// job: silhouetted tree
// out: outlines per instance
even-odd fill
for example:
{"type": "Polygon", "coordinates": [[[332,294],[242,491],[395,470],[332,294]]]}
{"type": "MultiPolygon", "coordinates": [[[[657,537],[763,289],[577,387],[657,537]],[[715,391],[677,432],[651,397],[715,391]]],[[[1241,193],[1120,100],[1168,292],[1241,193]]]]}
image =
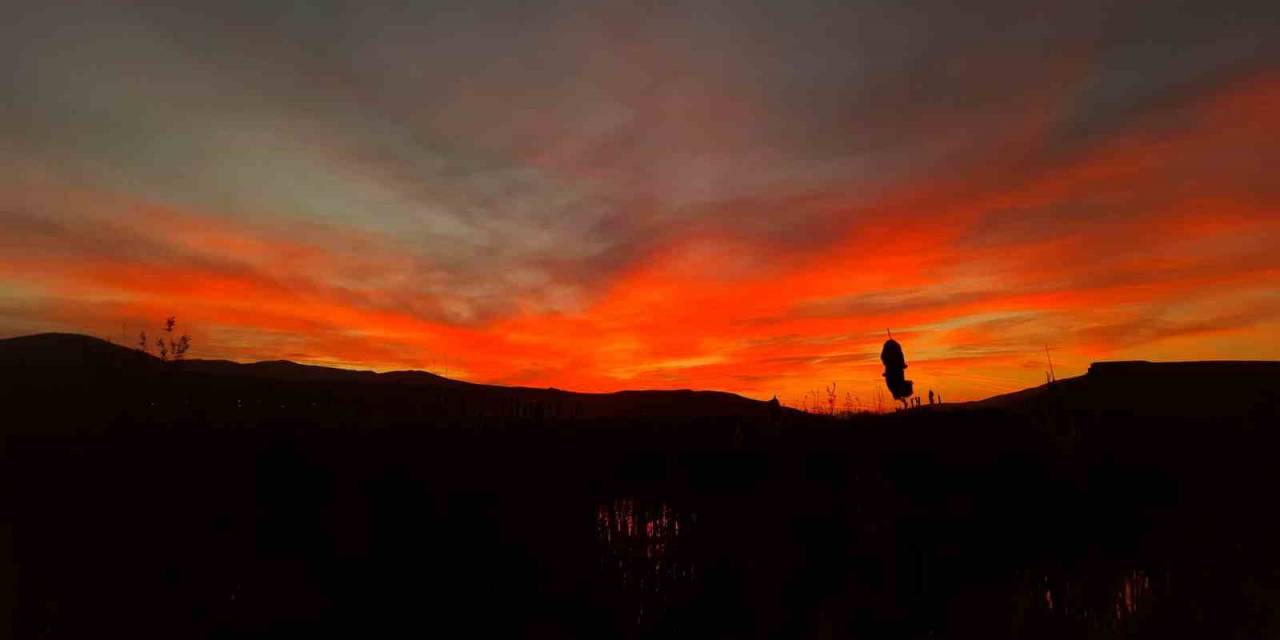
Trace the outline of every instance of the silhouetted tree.
{"type": "MultiPolygon", "coordinates": [[[[167,336],[155,340],[156,353],[163,362],[171,359],[175,361],[183,360],[191,346],[192,340],[189,335],[184,334],[175,339],[174,334],[176,323],[176,316],[170,316],[166,320],[162,329],[167,336]]],[[[138,349],[146,353],[150,353],[148,339],[145,329],[139,333],[138,349]]]]}
{"type": "Polygon", "coordinates": [[[903,402],[903,408],[910,407],[909,400],[913,394],[913,384],[911,380],[905,379],[905,371],[908,367],[901,345],[893,339],[891,333],[888,339],[884,344],[880,357],[884,366],[884,377],[888,388],[895,399],[903,402]]]}

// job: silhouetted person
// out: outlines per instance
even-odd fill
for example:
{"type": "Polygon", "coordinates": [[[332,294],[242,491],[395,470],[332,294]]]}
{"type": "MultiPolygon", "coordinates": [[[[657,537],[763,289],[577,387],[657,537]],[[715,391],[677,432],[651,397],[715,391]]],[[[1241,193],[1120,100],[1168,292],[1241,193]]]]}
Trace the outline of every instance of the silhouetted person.
{"type": "Polygon", "coordinates": [[[908,367],[900,344],[892,338],[891,333],[889,338],[884,344],[881,355],[881,359],[885,369],[883,375],[885,377],[888,388],[895,399],[903,402],[905,408],[909,406],[908,400],[913,394],[913,381],[905,379],[905,369],[908,367]]]}
{"type": "Polygon", "coordinates": [[[929,404],[932,405],[935,403],[935,395],[933,390],[929,390],[928,394],[929,404]]]}

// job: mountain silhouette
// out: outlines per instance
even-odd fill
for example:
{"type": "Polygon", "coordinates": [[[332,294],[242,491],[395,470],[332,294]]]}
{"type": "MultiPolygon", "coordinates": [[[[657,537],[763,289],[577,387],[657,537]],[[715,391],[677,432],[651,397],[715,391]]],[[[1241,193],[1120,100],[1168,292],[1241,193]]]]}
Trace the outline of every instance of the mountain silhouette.
{"type": "Polygon", "coordinates": [[[1055,411],[1087,411],[1175,417],[1240,415],[1247,411],[1275,406],[1280,395],[1280,361],[1198,361],[1182,362],[1104,361],[1093,363],[1085,375],[1060,379],[1054,382],[973,402],[942,405],[948,410],[983,408],[1022,411],[1043,408],[1051,403],[1055,411]]]}
{"type": "MultiPolygon", "coordinates": [[[[1,402],[51,419],[22,422],[27,425],[94,425],[143,410],[172,418],[183,412],[215,413],[232,406],[322,422],[340,414],[356,419],[413,420],[452,418],[512,418],[545,420],[635,418],[767,418],[800,413],[774,404],[719,391],[651,390],[585,393],[556,389],[477,384],[413,370],[380,373],[301,364],[283,360],[249,363],[193,359],[168,363],[144,352],[80,334],[47,333],[0,340],[0,385],[9,393],[0,395],[1,402]]],[[[1153,416],[1242,415],[1251,411],[1274,411],[1280,391],[1280,361],[1096,362],[1085,375],[982,400],[931,406],[927,411],[948,412],[987,409],[1027,412],[1043,411],[1153,416]]]]}
{"type": "MultiPolygon", "coordinates": [[[[12,402],[30,404],[36,396],[70,394],[99,408],[121,409],[138,404],[139,393],[146,397],[146,406],[173,407],[177,405],[210,408],[233,402],[273,403],[305,413],[325,407],[367,411],[386,416],[516,417],[546,419],[724,417],[766,417],[787,409],[727,392],[682,390],[645,390],[604,393],[582,393],[556,389],[490,385],[454,380],[423,371],[397,371],[381,373],[300,364],[282,360],[242,364],[230,361],[191,359],[168,363],[143,352],[80,334],[47,333],[0,340],[0,382],[13,392],[12,402]],[[156,394],[156,385],[163,385],[164,394],[156,394]]],[[[50,412],[73,408],[51,400],[45,406],[50,412]]]]}

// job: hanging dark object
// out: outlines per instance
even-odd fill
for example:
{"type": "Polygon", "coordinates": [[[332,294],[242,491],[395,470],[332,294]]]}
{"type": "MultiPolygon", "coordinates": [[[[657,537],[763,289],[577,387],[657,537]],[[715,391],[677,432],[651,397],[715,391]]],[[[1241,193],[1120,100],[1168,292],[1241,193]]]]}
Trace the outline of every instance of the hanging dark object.
{"type": "Polygon", "coordinates": [[[893,339],[890,331],[889,339],[885,342],[880,356],[884,369],[884,376],[888,387],[894,398],[904,402],[913,395],[913,381],[905,379],[905,370],[908,366],[901,345],[893,339]]]}

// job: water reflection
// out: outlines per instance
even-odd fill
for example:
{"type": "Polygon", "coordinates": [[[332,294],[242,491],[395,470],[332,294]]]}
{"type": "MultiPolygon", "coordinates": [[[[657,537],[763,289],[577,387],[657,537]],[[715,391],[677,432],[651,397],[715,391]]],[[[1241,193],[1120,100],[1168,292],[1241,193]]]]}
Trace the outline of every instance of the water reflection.
{"type": "Polygon", "coordinates": [[[743,620],[744,632],[757,622],[785,632],[778,637],[901,637],[923,629],[961,631],[950,637],[1001,637],[988,634],[993,628],[1023,638],[1122,638],[1167,636],[1192,583],[1173,579],[1182,574],[1167,568],[1137,568],[1120,558],[1085,558],[1068,566],[1057,562],[1009,574],[985,585],[942,578],[911,583],[897,572],[888,585],[879,572],[895,558],[853,536],[837,537],[839,528],[824,520],[823,526],[801,525],[783,527],[777,539],[757,522],[725,518],[723,511],[702,510],[703,520],[677,502],[623,496],[595,503],[594,516],[598,570],[593,583],[592,605],[611,614],[624,637],[668,637],[729,612],[743,620]],[[782,584],[788,599],[782,606],[766,599],[777,592],[750,591],[739,586],[755,584],[782,584]],[[818,540],[821,544],[787,546],[768,543],[775,540],[818,540]],[[771,549],[773,555],[764,561],[754,555],[761,548],[771,549]],[[731,531],[741,537],[727,541],[722,531],[731,531]]]}
{"type": "MultiPolygon", "coordinates": [[[[1057,621],[1052,626],[1084,626],[1105,637],[1123,637],[1137,631],[1142,622],[1150,613],[1156,600],[1152,577],[1145,570],[1130,569],[1113,573],[1098,575],[1042,575],[1032,590],[1038,593],[1042,614],[1051,621],[1057,621]]],[[[1169,578],[1166,574],[1160,582],[1162,592],[1168,594],[1169,578]]]]}
{"type": "Polygon", "coordinates": [[[1151,585],[1150,578],[1144,572],[1135,570],[1123,578],[1121,587],[1116,594],[1115,611],[1115,616],[1118,621],[1122,621],[1127,617],[1132,617],[1140,611],[1139,606],[1144,610],[1148,607],[1151,593],[1151,585]]]}
{"type": "Polygon", "coordinates": [[[689,592],[698,575],[687,544],[691,526],[696,526],[696,514],[679,512],[662,501],[650,502],[627,497],[620,497],[598,505],[596,509],[596,536],[602,547],[601,567],[611,585],[623,593],[621,600],[634,610],[636,624],[644,624],[662,616],[673,602],[689,592]]]}

